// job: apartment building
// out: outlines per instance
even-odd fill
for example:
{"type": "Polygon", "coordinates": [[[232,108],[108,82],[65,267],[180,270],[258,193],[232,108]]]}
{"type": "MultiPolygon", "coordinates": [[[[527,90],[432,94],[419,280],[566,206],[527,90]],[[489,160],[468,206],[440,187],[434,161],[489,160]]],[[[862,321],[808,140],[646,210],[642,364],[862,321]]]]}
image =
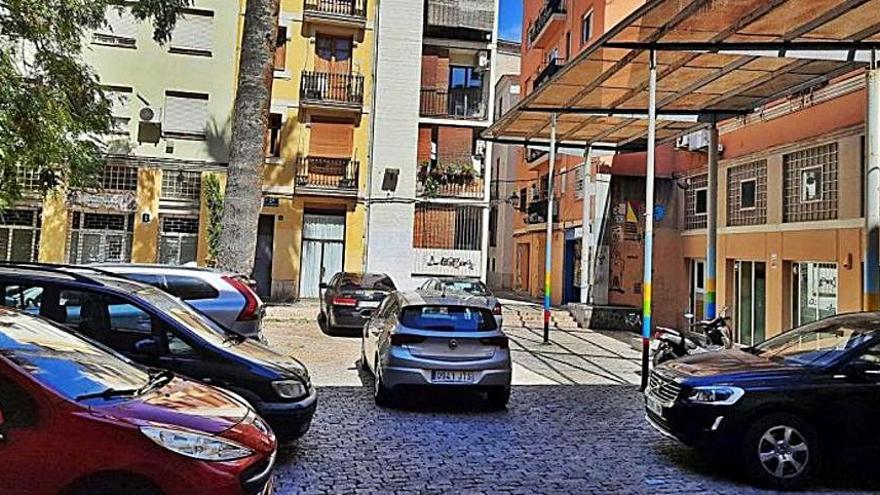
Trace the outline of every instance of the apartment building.
{"type": "MultiPolygon", "coordinates": [[[[33,193],[0,218],[0,260],[84,263],[104,261],[183,263],[205,258],[205,211],[202,205],[202,185],[208,175],[222,171],[227,161],[230,120],[235,88],[236,41],[239,28],[239,10],[220,0],[198,0],[184,12],[167,44],[161,46],[152,40],[152,25],[136,21],[129,11],[108,10],[108,26],[88,36],[84,57],[106,86],[113,105],[112,114],[116,126],[110,139],[108,160],[95,190],[62,191],[41,199],[33,193]]],[[[25,188],[36,192],[36,171],[21,175],[25,188]]]]}
{"type": "Polygon", "coordinates": [[[266,286],[275,300],[318,297],[320,284],[341,270],[360,271],[363,266],[366,211],[364,192],[367,180],[372,98],[376,0],[282,0],[267,143],[267,154],[263,185],[264,206],[260,221],[254,273],[256,280],[266,286]]]}
{"type": "Polygon", "coordinates": [[[381,32],[376,44],[376,82],[370,181],[367,194],[369,204],[366,265],[368,270],[388,273],[402,289],[413,287],[426,277],[436,275],[484,277],[487,258],[491,149],[477,137],[492,121],[496,75],[503,56],[499,54],[497,38],[497,2],[493,0],[387,0],[382,3],[378,15],[381,32]]]}

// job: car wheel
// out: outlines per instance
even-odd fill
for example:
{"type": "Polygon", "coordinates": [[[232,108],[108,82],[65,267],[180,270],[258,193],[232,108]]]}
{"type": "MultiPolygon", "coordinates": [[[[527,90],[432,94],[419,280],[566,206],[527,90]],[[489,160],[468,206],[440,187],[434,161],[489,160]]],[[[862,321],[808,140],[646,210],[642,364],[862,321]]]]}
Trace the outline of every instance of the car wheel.
{"type": "Polygon", "coordinates": [[[810,425],[795,415],[781,413],[765,416],[752,423],[744,437],[743,452],[742,456],[749,474],[758,482],[777,489],[787,489],[801,486],[808,482],[816,468],[819,455],[817,435],[810,425]]]}
{"type": "Polygon", "coordinates": [[[382,379],[380,366],[379,365],[378,355],[377,354],[374,364],[374,398],[377,405],[381,407],[387,407],[392,405],[393,399],[392,391],[386,387],[382,379]]]}
{"type": "Polygon", "coordinates": [[[370,371],[366,357],[365,350],[365,344],[363,336],[361,339],[361,343],[360,358],[359,365],[361,369],[366,372],[370,371]]]}
{"type": "Polygon", "coordinates": [[[510,387],[500,387],[489,390],[488,394],[488,402],[491,408],[494,409],[501,410],[506,408],[509,401],[511,391],[510,387]]]}
{"type": "Polygon", "coordinates": [[[120,475],[113,476],[102,476],[89,479],[78,483],[66,493],[70,495],[114,495],[122,493],[129,495],[161,495],[161,491],[148,480],[133,476],[120,475]]]}

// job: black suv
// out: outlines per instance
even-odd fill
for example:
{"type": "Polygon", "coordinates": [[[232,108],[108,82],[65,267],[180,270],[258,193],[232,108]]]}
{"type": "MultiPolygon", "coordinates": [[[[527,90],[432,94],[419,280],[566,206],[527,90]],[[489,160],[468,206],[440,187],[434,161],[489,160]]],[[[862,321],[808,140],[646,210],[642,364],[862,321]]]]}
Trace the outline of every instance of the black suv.
{"type": "Polygon", "coordinates": [[[831,460],[824,455],[833,453],[844,461],[879,448],[880,434],[875,422],[880,409],[880,313],[854,313],[827,318],[789,331],[748,349],[699,354],[669,362],[656,368],[651,375],[646,393],[647,418],[652,425],[686,444],[718,452],[733,452],[756,481],[778,488],[785,488],[805,483],[815,471],[820,459],[831,460]]]}
{"type": "Polygon", "coordinates": [[[96,268],[30,263],[18,264],[0,263],[0,294],[4,294],[3,305],[45,317],[110,348],[145,366],[166,369],[184,376],[233,391],[248,401],[269,422],[279,439],[288,440],[299,437],[308,430],[316,407],[316,393],[305,367],[296,359],[279,354],[265,345],[220,327],[182,301],[152,286],[128,280],[96,268]]]}

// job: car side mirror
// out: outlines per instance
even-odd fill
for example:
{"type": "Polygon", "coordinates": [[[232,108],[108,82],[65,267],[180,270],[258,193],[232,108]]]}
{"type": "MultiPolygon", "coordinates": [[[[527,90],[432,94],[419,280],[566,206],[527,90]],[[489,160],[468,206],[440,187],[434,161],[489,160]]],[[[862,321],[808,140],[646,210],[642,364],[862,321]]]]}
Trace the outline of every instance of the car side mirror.
{"type": "Polygon", "coordinates": [[[159,346],[155,339],[151,338],[146,338],[135,343],[134,348],[135,352],[142,354],[154,356],[159,355],[160,351],[159,346]]]}
{"type": "Polygon", "coordinates": [[[319,284],[319,288],[323,290],[328,289],[329,287],[328,283],[322,282],[319,284]]]}

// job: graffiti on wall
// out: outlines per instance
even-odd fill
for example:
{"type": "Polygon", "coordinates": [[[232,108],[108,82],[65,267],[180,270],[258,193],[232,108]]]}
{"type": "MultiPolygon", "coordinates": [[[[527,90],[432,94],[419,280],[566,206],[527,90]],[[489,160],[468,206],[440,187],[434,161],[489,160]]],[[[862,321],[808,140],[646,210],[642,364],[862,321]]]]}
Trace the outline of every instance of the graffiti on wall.
{"type": "Polygon", "coordinates": [[[609,245],[610,254],[608,291],[623,294],[633,292],[640,294],[641,255],[643,231],[644,225],[640,222],[642,206],[638,201],[621,201],[614,205],[611,221],[609,245]]]}

